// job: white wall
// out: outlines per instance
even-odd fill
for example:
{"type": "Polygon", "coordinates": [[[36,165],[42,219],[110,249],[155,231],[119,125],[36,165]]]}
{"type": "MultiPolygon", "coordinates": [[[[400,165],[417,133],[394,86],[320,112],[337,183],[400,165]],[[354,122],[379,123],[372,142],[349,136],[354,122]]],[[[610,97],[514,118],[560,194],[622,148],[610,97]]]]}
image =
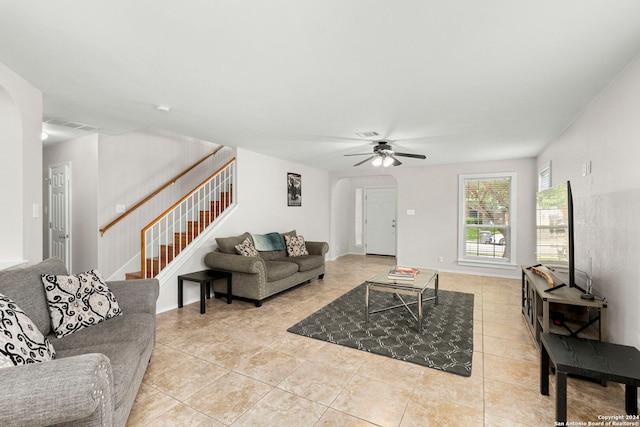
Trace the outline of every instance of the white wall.
{"type": "Polygon", "coordinates": [[[573,191],[576,240],[576,267],[584,270],[588,265],[589,253],[593,261],[594,293],[604,295],[608,301],[608,318],[607,333],[610,341],[640,347],[640,264],[639,260],[640,240],[640,170],[637,163],[640,158],[640,60],[636,60],[597,98],[586,108],[581,117],[538,157],[538,168],[551,160],[552,178],[553,184],[559,184],[570,179],[573,191]],[[592,174],[582,176],[582,164],[591,161],[592,174]]]}
{"type": "Polygon", "coordinates": [[[42,93],[4,65],[0,63],[0,145],[2,152],[0,159],[0,180],[3,184],[1,196],[0,222],[4,225],[0,247],[0,266],[6,262],[25,261],[32,263],[42,260],[42,229],[40,225],[42,212],[41,202],[42,196],[41,166],[42,160],[42,145],[40,137],[42,126],[42,93]]]}
{"type": "Polygon", "coordinates": [[[224,235],[240,234],[246,231],[261,234],[275,231],[284,232],[294,229],[307,240],[320,241],[328,241],[329,219],[329,195],[328,172],[315,168],[283,160],[242,149],[237,149],[238,165],[238,211],[225,225],[224,235]],[[287,172],[302,174],[302,207],[287,207],[287,172]]]}
{"type": "MultiPolygon", "coordinates": [[[[47,207],[43,212],[49,212],[48,205],[49,191],[44,178],[48,178],[49,166],[59,163],[71,162],[71,245],[72,249],[71,264],[72,273],[82,272],[98,267],[98,173],[98,135],[94,134],[68,141],[47,146],[43,148],[43,207],[47,207]]],[[[43,253],[45,258],[49,257],[48,213],[43,215],[43,253]]]]}
{"type": "MultiPolygon", "coordinates": [[[[329,195],[328,172],[307,166],[278,159],[242,149],[237,149],[237,204],[233,214],[226,219],[222,225],[215,229],[208,242],[180,268],[178,272],[162,282],[157,306],[159,311],[165,311],[177,307],[177,275],[207,269],[203,262],[205,254],[216,247],[215,238],[237,235],[247,232],[258,234],[273,232],[286,232],[294,229],[308,241],[329,241],[329,195]],[[287,207],[287,172],[302,174],[302,207],[287,207]]],[[[198,285],[185,282],[185,304],[199,300],[198,285]]]]}
{"type": "MultiPolygon", "coordinates": [[[[509,270],[490,268],[463,266],[457,264],[458,246],[458,178],[459,174],[509,172],[517,172],[517,231],[516,264],[521,265],[532,265],[535,261],[535,195],[537,184],[537,176],[535,159],[518,159],[513,160],[413,167],[393,167],[375,170],[390,175],[397,183],[398,207],[397,235],[398,251],[397,258],[399,264],[411,265],[435,268],[442,271],[451,271],[474,274],[513,277],[520,277],[521,273],[519,268],[509,270]],[[414,216],[406,215],[408,209],[416,211],[414,216]],[[439,262],[439,257],[443,257],[443,263],[439,262]]],[[[350,177],[358,177],[359,185],[379,186],[379,177],[371,175],[373,171],[366,166],[360,171],[354,171],[332,174],[332,182],[337,184],[340,180],[350,177]],[[373,176],[369,180],[362,180],[365,176],[373,176]]],[[[353,221],[349,211],[349,202],[344,206],[332,206],[332,221],[339,221],[343,218],[353,221]]],[[[333,196],[332,201],[341,201],[343,197],[333,196]]]]}

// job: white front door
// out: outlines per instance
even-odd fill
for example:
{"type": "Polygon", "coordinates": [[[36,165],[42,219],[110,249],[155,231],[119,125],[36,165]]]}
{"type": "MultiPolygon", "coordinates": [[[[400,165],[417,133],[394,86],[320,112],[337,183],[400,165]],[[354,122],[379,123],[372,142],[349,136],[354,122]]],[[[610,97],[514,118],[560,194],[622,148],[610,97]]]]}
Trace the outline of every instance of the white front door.
{"type": "Polygon", "coordinates": [[[49,255],[58,257],[63,260],[69,272],[71,272],[71,243],[70,198],[70,162],[52,165],[49,168],[49,240],[50,244],[49,249],[49,255]]]}
{"type": "Polygon", "coordinates": [[[366,188],[366,253],[370,254],[396,256],[396,191],[395,187],[385,187],[383,188],[366,188]]]}

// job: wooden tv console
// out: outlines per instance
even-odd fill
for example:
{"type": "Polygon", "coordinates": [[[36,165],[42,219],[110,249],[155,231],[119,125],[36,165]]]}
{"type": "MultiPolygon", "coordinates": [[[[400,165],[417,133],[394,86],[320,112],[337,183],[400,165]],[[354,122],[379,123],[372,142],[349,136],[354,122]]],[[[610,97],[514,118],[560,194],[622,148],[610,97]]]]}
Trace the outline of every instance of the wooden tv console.
{"type": "Polygon", "coordinates": [[[535,273],[528,267],[522,266],[522,313],[536,344],[540,350],[540,336],[541,332],[595,339],[606,343],[606,301],[598,297],[593,300],[581,299],[582,292],[578,289],[567,286],[561,287],[550,292],[544,292],[550,288],[549,282],[539,272],[535,273]]]}

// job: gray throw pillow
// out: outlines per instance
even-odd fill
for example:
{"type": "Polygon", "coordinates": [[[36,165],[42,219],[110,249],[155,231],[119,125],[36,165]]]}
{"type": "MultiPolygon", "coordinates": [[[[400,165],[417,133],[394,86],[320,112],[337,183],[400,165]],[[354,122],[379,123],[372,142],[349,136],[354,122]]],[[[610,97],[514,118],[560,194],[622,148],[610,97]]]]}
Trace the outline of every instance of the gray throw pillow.
{"type": "Polygon", "coordinates": [[[215,239],[218,246],[220,252],[231,254],[236,254],[235,246],[242,243],[247,238],[251,239],[251,235],[249,233],[245,233],[239,236],[227,237],[221,238],[219,237],[215,239]]]}

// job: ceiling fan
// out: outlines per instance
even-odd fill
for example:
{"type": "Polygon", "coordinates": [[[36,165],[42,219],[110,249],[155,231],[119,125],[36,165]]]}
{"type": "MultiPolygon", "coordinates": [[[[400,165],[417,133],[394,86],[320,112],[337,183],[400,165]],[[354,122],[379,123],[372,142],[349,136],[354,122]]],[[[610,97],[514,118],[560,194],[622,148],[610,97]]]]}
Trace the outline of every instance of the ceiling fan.
{"type": "Polygon", "coordinates": [[[396,157],[397,156],[421,159],[426,159],[426,156],[421,154],[416,154],[395,152],[390,145],[391,142],[387,140],[381,140],[377,141],[373,141],[377,144],[373,147],[373,156],[369,153],[347,154],[344,156],[350,156],[371,155],[368,158],[353,165],[358,166],[372,160],[372,165],[377,167],[380,166],[386,167],[391,166],[398,166],[402,164],[396,157]]]}

